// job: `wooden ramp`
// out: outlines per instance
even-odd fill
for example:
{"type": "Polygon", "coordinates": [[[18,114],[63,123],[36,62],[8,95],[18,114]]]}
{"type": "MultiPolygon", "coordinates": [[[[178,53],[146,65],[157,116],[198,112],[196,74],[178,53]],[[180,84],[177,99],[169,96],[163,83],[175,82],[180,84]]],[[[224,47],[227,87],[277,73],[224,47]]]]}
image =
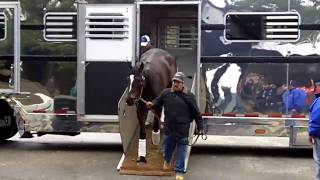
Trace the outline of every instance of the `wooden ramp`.
{"type": "Polygon", "coordinates": [[[118,167],[119,173],[123,175],[132,175],[155,176],[170,176],[174,175],[173,167],[167,171],[163,171],[162,141],[159,145],[153,145],[151,138],[151,127],[147,127],[147,131],[146,144],[147,147],[146,156],[147,163],[142,165],[137,165],[136,161],[138,154],[138,137],[139,129],[135,106],[127,106],[124,100],[127,94],[127,89],[126,89],[118,104],[119,126],[120,130],[120,134],[122,142],[124,155],[124,161],[120,160],[118,167]]]}
{"type": "MultiPolygon", "coordinates": [[[[161,137],[161,143],[157,146],[152,144],[151,135],[152,127],[147,127],[147,131],[146,144],[147,147],[146,156],[147,163],[143,165],[137,165],[138,147],[138,140],[137,135],[139,131],[138,121],[135,106],[127,106],[125,102],[125,98],[128,93],[128,87],[122,96],[119,101],[118,106],[119,127],[123,148],[124,155],[120,162],[118,166],[119,173],[123,175],[132,175],[155,176],[174,176],[174,171],[171,163],[171,168],[165,172],[163,169],[162,142],[163,139],[161,137]]],[[[196,123],[192,122],[189,131],[189,143],[193,142],[193,136],[196,123]]],[[[191,152],[191,146],[187,146],[186,152],[185,165],[185,173],[187,168],[190,154],[191,152]]],[[[192,85],[191,92],[195,93],[196,76],[194,76],[192,85]]],[[[203,100],[204,99],[200,99],[200,111],[204,112],[203,100]]],[[[170,162],[174,162],[174,159],[170,162]]]]}
{"type": "Polygon", "coordinates": [[[153,176],[173,176],[174,172],[172,167],[168,170],[164,171],[163,168],[163,162],[164,162],[162,154],[162,143],[159,145],[153,145],[151,141],[151,128],[148,128],[147,131],[147,156],[146,154],[147,163],[142,165],[138,165],[136,161],[138,152],[137,153],[138,147],[138,138],[134,138],[134,139],[125,155],[125,158],[119,172],[122,175],[132,175],[153,176]]]}

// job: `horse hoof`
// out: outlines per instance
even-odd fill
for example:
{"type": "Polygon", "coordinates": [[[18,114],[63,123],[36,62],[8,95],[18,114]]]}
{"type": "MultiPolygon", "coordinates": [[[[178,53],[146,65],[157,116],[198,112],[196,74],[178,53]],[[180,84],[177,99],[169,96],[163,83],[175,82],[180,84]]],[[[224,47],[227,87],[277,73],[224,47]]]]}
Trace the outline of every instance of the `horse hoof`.
{"type": "Polygon", "coordinates": [[[142,156],[140,156],[137,161],[137,165],[143,165],[147,163],[146,158],[142,156]]]}

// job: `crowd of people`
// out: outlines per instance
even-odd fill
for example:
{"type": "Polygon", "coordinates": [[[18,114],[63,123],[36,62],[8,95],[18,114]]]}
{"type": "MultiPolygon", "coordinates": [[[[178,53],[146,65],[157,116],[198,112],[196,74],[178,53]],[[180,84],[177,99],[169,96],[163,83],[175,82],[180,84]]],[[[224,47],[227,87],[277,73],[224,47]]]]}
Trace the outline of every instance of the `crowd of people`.
{"type": "Polygon", "coordinates": [[[311,103],[313,99],[312,91],[312,87],[297,87],[291,79],[288,84],[284,84],[279,86],[273,83],[263,83],[261,84],[255,83],[253,79],[248,79],[245,83],[240,93],[241,97],[245,100],[251,101],[254,105],[254,111],[264,113],[275,112],[289,114],[303,113],[307,111],[307,108],[311,103]]]}

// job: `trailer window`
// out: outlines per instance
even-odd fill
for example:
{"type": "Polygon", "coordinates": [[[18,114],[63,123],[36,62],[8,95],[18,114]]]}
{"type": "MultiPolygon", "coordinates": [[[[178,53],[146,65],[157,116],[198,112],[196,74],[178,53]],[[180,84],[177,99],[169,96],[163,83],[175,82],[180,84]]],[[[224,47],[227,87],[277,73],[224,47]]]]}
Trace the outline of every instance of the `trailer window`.
{"type": "Polygon", "coordinates": [[[7,30],[6,25],[7,25],[6,23],[7,19],[5,14],[2,12],[0,14],[0,41],[5,40],[6,38],[6,28],[7,30]]]}
{"type": "Polygon", "coordinates": [[[166,49],[169,48],[181,48],[192,49],[196,48],[197,42],[197,31],[198,31],[196,26],[192,24],[184,24],[180,25],[167,25],[165,26],[164,45],[166,49]]]}
{"type": "Polygon", "coordinates": [[[76,41],[77,37],[77,13],[75,12],[49,12],[44,15],[44,27],[43,36],[46,41],[76,41]]]}
{"type": "Polygon", "coordinates": [[[297,41],[299,38],[299,29],[300,19],[299,14],[295,13],[241,13],[232,13],[226,14],[225,19],[225,39],[229,41],[287,41],[297,41]]]}

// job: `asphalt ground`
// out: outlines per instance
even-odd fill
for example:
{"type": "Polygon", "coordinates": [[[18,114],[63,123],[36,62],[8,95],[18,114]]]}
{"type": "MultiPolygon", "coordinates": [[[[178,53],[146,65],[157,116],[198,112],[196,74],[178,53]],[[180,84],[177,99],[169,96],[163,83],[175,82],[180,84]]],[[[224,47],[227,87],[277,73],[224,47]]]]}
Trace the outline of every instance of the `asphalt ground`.
{"type": "MultiPolygon", "coordinates": [[[[0,180],[92,180],[102,180],[109,179],[116,180],[120,179],[129,180],[144,180],[155,179],[167,180],[174,179],[174,177],[127,176],[119,175],[116,169],[122,154],[122,148],[119,134],[88,133],[84,133],[75,137],[63,136],[47,135],[30,139],[20,139],[17,135],[8,141],[0,144],[0,180]]],[[[315,179],[315,166],[312,156],[312,149],[308,148],[298,149],[292,149],[288,148],[288,138],[263,138],[241,137],[230,137],[210,136],[207,141],[200,141],[193,147],[189,163],[188,171],[185,175],[185,179],[222,180],[275,180],[279,179],[284,180],[302,180],[315,179]]]]}

